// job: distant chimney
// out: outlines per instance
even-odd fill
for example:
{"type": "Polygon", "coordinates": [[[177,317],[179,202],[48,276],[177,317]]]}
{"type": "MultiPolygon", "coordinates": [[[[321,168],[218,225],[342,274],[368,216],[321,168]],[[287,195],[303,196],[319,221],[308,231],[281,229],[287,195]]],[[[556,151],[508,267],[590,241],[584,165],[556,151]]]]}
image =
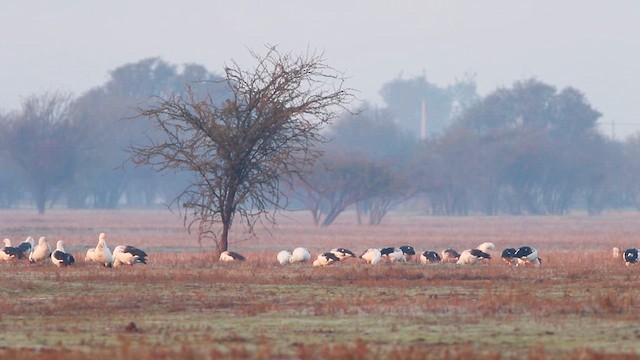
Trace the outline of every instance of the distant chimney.
{"type": "Polygon", "coordinates": [[[420,139],[422,140],[426,140],[427,138],[427,121],[426,104],[426,100],[422,100],[421,103],[421,113],[420,134],[420,139]]]}

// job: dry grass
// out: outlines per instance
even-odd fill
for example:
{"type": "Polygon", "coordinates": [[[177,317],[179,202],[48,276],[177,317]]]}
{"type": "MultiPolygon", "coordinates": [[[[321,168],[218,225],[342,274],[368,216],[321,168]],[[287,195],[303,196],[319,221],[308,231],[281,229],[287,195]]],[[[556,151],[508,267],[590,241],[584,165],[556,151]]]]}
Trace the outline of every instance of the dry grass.
{"type": "Polygon", "coordinates": [[[195,237],[186,234],[177,215],[159,211],[76,212],[55,210],[42,218],[26,211],[0,212],[3,235],[17,242],[29,235],[64,239],[79,260],[88,246],[95,246],[98,232],[107,232],[109,246],[128,243],[149,250],[150,264],[108,270],[80,261],[74,268],[56,269],[49,263],[30,265],[23,263],[0,263],[0,358],[87,359],[207,359],[230,358],[261,359],[424,359],[484,358],[489,359],[628,359],[640,357],[640,269],[611,260],[610,247],[639,246],[634,235],[640,233],[640,214],[610,214],[605,216],[436,218],[394,213],[383,226],[354,226],[352,216],[325,230],[310,226],[306,214],[293,213],[268,232],[262,231],[258,240],[242,241],[242,234],[234,234],[234,248],[249,259],[244,263],[221,264],[209,252],[211,243],[201,248],[195,237]],[[367,247],[410,244],[418,250],[471,247],[490,240],[500,248],[528,244],[538,248],[544,261],[542,267],[512,268],[496,259],[485,265],[462,267],[449,264],[423,265],[418,263],[367,265],[354,259],[320,270],[307,265],[282,267],[274,261],[277,250],[306,245],[314,254],[340,245],[361,253],[367,247]]]}

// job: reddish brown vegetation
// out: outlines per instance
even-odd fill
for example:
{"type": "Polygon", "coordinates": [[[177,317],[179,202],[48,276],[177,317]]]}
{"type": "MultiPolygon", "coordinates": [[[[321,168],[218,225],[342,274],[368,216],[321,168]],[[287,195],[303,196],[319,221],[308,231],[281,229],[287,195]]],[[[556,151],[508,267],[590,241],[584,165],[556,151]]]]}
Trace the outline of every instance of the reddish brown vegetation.
{"type": "Polygon", "coordinates": [[[87,246],[94,246],[99,232],[109,232],[109,246],[127,242],[149,251],[149,265],[108,269],[80,261],[74,268],[56,269],[49,263],[29,265],[25,262],[0,264],[0,304],[1,358],[84,359],[242,358],[439,359],[475,358],[498,359],[569,359],[634,358],[640,353],[638,323],[640,319],[640,269],[611,259],[610,247],[637,245],[633,236],[640,227],[640,219],[626,214],[607,217],[449,219],[394,216],[398,223],[371,228],[337,223],[336,228],[320,229],[288,220],[256,241],[236,243],[236,250],[248,258],[244,263],[219,263],[211,252],[202,252],[194,238],[183,233],[178,220],[161,213],[127,212],[117,215],[99,212],[52,212],[43,219],[19,212],[0,214],[8,236],[18,239],[29,234],[64,238],[79,260],[87,246]],[[448,264],[422,265],[418,263],[367,265],[354,258],[327,268],[312,268],[310,264],[282,266],[275,261],[276,250],[301,245],[311,248],[313,255],[336,246],[346,246],[357,253],[371,246],[412,244],[417,249],[467,248],[492,240],[499,248],[527,244],[538,248],[545,263],[539,267],[511,267],[495,258],[489,264],[465,267],[448,264]]]}

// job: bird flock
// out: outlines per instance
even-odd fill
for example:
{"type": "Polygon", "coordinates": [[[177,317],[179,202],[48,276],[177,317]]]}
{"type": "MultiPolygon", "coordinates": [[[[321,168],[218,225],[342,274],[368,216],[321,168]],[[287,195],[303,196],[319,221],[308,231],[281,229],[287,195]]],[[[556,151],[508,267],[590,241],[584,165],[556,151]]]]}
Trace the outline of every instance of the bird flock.
{"type": "MultiPolygon", "coordinates": [[[[497,249],[492,242],[485,242],[472,249],[466,249],[460,252],[452,248],[446,248],[439,253],[432,250],[425,250],[416,257],[416,251],[411,245],[405,245],[397,247],[371,248],[365,250],[359,257],[351,250],[344,248],[335,248],[327,252],[321,252],[311,264],[315,267],[324,267],[350,259],[361,259],[372,266],[384,262],[391,263],[417,261],[423,264],[446,263],[455,263],[459,265],[471,265],[491,260],[497,249]]],[[[14,248],[10,239],[4,238],[4,245],[0,250],[0,261],[27,260],[31,263],[43,262],[48,258],[56,267],[65,267],[73,265],[76,261],[73,255],[65,249],[65,242],[61,240],[57,241],[55,248],[52,252],[47,237],[41,236],[36,244],[33,237],[29,236],[14,248]]],[[[106,243],[106,233],[99,233],[97,247],[87,249],[84,261],[97,263],[106,268],[118,267],[124,265],[132,266],[138,263],[147,264],[148,256],[146,252],[130,245],[117,245],[112,252],[106,243]]],[[[501,252],[500,257],[506,264],[517,266],[533,265],[538,266],[542,264],[542,259],[539,255],[538,250],[530,246],[522,246],[517,248],[507,247],[501,252]]],[[[311,253],[307,248],[297,247],[291,251],[282,249],[276,256],[276,260],[280,265],[311,262],[311,253]]],[[[640,248],[630,248],[622,252],[619,247],[614,247],[611,252],[614,259],[622,258],[627,266],[640,263],[640,248]]],[[[232,251],[223,251],[218,259],[223,262],[245,261],[245,256],[232,251]]]]}
{"type": "MultiPolygon", "coordinates": [[[[298,247],[292,250],[283,250],[276,254],[276,260],[281,265],[310,262],[315,267],[322,267],[327,266],[350,259],[363,259],[367,264],[375,265],[385,262],[392,263],[418,261],[423,264],[444,263],[455,263],[459,265],[472,265],[490,260],[497,249],[493,243],[486,242],[472,249],[465,249],[461,253],[452,248],[444,249],[441,253],[431,250],[425,250],[417,256],[414,247],[407,245],[397,247],[369,248],[359,256],[351,250],[344,248],[335,248],[326,252],[322,252],[311,262],[312,257],[308,248],[298,247]]],[[[542,259],[538,256],[538,251],[530,246],[524,246],[517,248],[507,248],[501,253],[501,257],[508,265],[523,266],[530,264],[538,266],[542,263],[542,259]]],[[[235,252],[225,251],[220,255],[220,261],[226,262],[246,260],[243,256],[235,252]]]]}
{"type": "MultiPolygon", "coordinates": [[[[57,267],[65,267],[73,265],[76,263],[74,256],[65,249],[65,244],[64,240],[57,241],[55,249],[52,251],[48,241],[45,236],[40,237],[36,245],[33,237],[29,236],[16,247],[12,246],[11,240],[7,238],[4,239],[4,245],[0,252],[0,261],[27,260],[31,263],[45,262],[48,258],[57,267]]],[[[137,263],[141,263],[146,264],[148,255],[144,251],[129,245],[117,245],[112,252],[106,242],[106,233],[100,233],[96,247],[88,249],[85,256],[85,262],[95,262],[107,268],[118,267],[122,265],[128,265],[132,266],[137,263]]]]}

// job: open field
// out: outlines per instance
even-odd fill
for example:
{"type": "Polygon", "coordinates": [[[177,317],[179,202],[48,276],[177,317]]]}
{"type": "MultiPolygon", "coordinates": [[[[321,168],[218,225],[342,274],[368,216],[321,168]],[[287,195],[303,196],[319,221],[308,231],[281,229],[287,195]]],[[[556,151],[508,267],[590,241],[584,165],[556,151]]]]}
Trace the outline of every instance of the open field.
{"type": "Polygon", "coordinates": [[[246,241],[241,234],[234,234],[232,248],[248,257],[244,263],[223,264],[214,260],[211,244],[199,245],[194,235],[187,235],[178,216],[165,211],[58,211],[39,216],[29,211],[0,211],[0,235],[20,243],[27,235],[48,237],[51,244],[62,238],[79,261],[75,268],[57,269],[52,264],[0,263],[0,358],[15,359],[41,358],[48,359],[178,359],[256,358],[261,359],[561,359],[640,358],[640,267],[625,267],[621,260],[612,260],[610,248],[640,246],[640,213],[627,213],[590,217],[583,215],[560,217],[482,217],[444,218],[392,213],[380,227],[357,226],[350,213],[329,229],[314,228],[307,213],[292,213],[269,231],[259,230],[260,238],[246,241]],[[280,266],[274,256],[281,249],[306,246],[314,255],[340,245],[360,253],[369,247],[412,245],[418,250],[440,250],[451,246],[461,250],[488,241],[494,242],[498,248],[525,245],[537,247],[544,261],[542,267],[512,268],[495,258],[487,265],[463,267],[445,264],[423,266],[418,263],[368,265],[353,259],[332,267],[280,266]],[[150,255],[148,265],[108,269],[82,262],[86,249],[95,246],[99,232],[106,232],[108,245],[129,244],[145,249],[150,255]]]}

